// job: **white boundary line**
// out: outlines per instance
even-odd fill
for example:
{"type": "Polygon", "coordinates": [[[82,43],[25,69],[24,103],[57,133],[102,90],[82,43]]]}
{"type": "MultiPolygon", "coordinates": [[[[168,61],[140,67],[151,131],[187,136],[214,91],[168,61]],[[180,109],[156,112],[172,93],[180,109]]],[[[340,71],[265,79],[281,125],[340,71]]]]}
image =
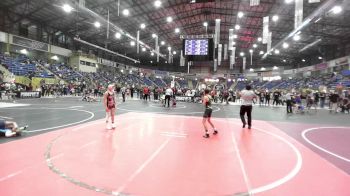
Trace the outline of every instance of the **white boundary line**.
{"type": "MultiPolygon", "coordinates": [[[[146,113],[150,114],[148,113],[159,114],[171,114],[169,115],[174,114],[191,114],[204,113],[204,111],[196,112],[156,112],[146,111],[136,110],[132,110],[121,108],[120,107],[116,109],[119,110],[117,109],[126,111],[130,112],[141,113],[146,113]]],[[[221,110],[220,108],[216,106],[211,106],[216,108],[218,109],[211,111],[213,112],[217,112],[221,110]]]]}
{"type": "Polygon", "coordinates": [[[251,192],[251,184],[248,177],[243,161],[241,157],[239,149],[233,132],[232,133],[232,139],[233,143],[239,162],[242,172],[245,183],[248,191],[247,190],[248,194],[248,195],[252,195],[251,192]]]}
{"type": "Polygon", "coordinates": [[[14,118],[10,117],[0,116],[0,118],[12,120],[14,118]]]}
{"type": "Polygon", "coordinates": [[[302,132],[302,137],[305,141],[313,146],[318,149],[326,153],[344,161],[349,162],[350,162],[350,159],[344,157],[330,151],[316,144],[307,138],[307,133],[315,130],[326,129],[349,129],[349,127],[314,127],[316,128],[311,128],[307,129],[302,132]]]}
{"type": "MultiPolygon", "coordinates": [[[[41,109],[45,109],[52,110],[50,109],[57,110],[66,110],[77,111],[84,112],[90,114],[90,117],[87,118],[77,122],[70,123],[57,126],[46,128],[34,130],[28,131],[24,131],[24,133],[29,133],[40,132],[53,129],[61,128],[65,127],[82,123],[92,119],[93,117],[94,119],[95,114],[92,112],[85,110],[70,108],[9,108],[12,109],[20,109],[20,110],[24,109],[31,110],[41,109]]],[[[8,107],[7,109],[9,109],[8,107]]]]}
{"type": "MultiPolygon", "coordinates": [[[[176,109],[184,109],[187,107],[184,105],[176,105],[176,107],[171,107],[173,106],[169,107],[169,108],[176,109]],[[182,106],[183,107],[178,107],[178,106],[182,106]]],[[[160,108],[167,108],[167,107],[162,106],[164,105],[158,105],[152,104],[150,105],[149,106],[149,107],[160,108]]]]}
{"type": "MultiPolygon", "coordinates": [[[[152,154],[137,170],[128,178],[126,182],[121,185],[117,190],[116,193],[120,193],[123,192],[123,191],[129,183],[133,181],[137,175],[141,173],[142,171],[164,148],[169,142],[170,140],[170,138],[161,144],[161,145],[156,151],[152,153],[152,154]]],[[[115,193],[114,191],[113,194],[115,193]]]]}

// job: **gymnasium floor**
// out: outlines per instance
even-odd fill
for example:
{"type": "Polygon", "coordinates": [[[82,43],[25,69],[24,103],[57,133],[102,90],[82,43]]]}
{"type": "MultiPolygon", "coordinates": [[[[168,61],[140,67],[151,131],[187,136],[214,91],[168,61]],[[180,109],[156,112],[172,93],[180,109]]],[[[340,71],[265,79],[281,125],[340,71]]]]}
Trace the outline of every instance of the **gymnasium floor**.
{"type": "Polygon", "coordinates": [[[350,196],[350,114],[331,114],[326,110],[302,114],[286,115],[284,107],[263,107],[255,106],[253,110],[253,130],[243,129],[238,114],[240,106],[214,105],[213,121],[219,130],[219,135],[206,139],[202,138],[203,132],[201,121],[203,105],[191,103],[179,103],[176,108],[162,108],[159,103],[130,100],[118,105],[115,130],[106,130],[104,121],[105,113],[101,103],[91,103],[81,102],[78,98],[52,98],[20,100],[15,105],[0,102],[0,117],[14,119],[21,125],[29,124],[29,132],[18,138],[0,138],[0,195],[8,196],[17,195],[134,195],[160,196],[177,195],[195,196],[214,195],[230,196],[239,195],[297,196],[350,196]]]}

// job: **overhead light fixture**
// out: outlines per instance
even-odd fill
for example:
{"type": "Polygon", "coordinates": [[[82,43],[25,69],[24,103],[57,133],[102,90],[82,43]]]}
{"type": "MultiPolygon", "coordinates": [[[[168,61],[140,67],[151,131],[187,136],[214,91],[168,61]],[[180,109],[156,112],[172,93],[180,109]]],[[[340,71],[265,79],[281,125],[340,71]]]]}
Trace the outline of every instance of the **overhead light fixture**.
{"type": "Polygon", "coordinates": [[[161,45],[165,45],[165,42],[163,41],[161,41],[161,45]]]}
{"type": "Polygon", "coordinates": [[[151,52],[151,56],[154,56],[154,52],[151,52]]]}
{"type": "Polygon", "coordinates": [[[180,29],[179,28],[175,28],[175,33],[180,33],[180,29]]]}
{"type": "Polygon", "coordinates": [[[207,27],[208,26],[208,22],[204,22],[203,25],[203,26],[207,27]]]}
{"type": "Polygon", "coordinates": [[[157,36],[157,35],[153,33],[152,36],[152,38],[156,38],[157,36]]]}
{"type": "Polygon", "coordinates": [[[292,3],[294,0],[285,0],[285,3],[288,4],[292,3]]]}
{"type": "Polygon", "coordinates": [[[238,30],[240,29],[240,25],[235,25],[235,29],[238,30]]]}
{"type": "Polygon", "coordinates": [[[257,44],[253,44],[253,48],[257,48],[257,44]]]}
{"type": "Polygon", "coordinates": [[[141,29],[145,29],[146,26],[143,22],[140,26],[141,29]]]}
{"type": "Polygon", "coordinates": [[[242,18],[244,15],[244,13],[242,12],[238,12],[238,18],[242,18]]]}
{"type": "Polygon", "coordinates": [[[338,13],[342,12],[342,7],[337,5],[338,6],[334,6],[331,10],[332,13],[335,14],[340,14],[338,13]]]}
{"type": "Polygon", "coordinates": [[[262,66],[261,71],[265,71],[267,69],[263,67],[262,66]]]}
{"type": "Polygon", "coordinates": [[[150,61],[150,63],[153,63],[153,61],[150,61]]]}
{"type": "Polygon", "coordinates": [[[243,52],[242,52],[240,52],[240,56],[242,56],[243,58],[244,54],[243,52]]]}
{"type": "Polygon", "coordinates": [[[262,55],[264,54],[264,51],[260,51],[259,54],[262,55]]]}
{"type": "Polygon", "coordinates": [[[275,67],[274,65],[273,70],[278,70],[279,69],[276,65],[275,67]]]}
{"type": "Polygon", "coordinates": [[[171,47],[170,46],[167,48],[170,52],[171,51],[171,47]]]}
{"type": "Polygon", "coordinates": [[[131,41],[130,44],[131,46],[135,46],[135,41],[131,41]]]}
{"type": "Polygon", "coordinates": [[[286,59],[283,59],[283,62],[286,62],[286,59]]]}
{"type": "Polygon", "coordinates": [[[62,7],[62,8],[66,13],[70,13],[73,9],[69,4],[64,4],[62,7]]]}
{"type": "Polygon", "coordinates": [[[303,59],[302,58],[302,62],[305,62],[307,60],[303,59]]]}
{"type": "Polygon", "coordinates": [[[276,49],[275,51],[274,49],[274,53],[278,55],[279,53],[280,55],[280,51],[276,49]]]}
{"type": "Polygon", "coordinates": [[[53,60],[54,60],[58,61],[59,59],[57,55],[55,55],[50,58],[53,60]]]}
{"type": "Polygon", "coordinates": [[[318,59],[321,60],[324,58],[320,56],[319,55],[318,59]]]}
{"type": "Polygon", "coordinates": [[[176,55],[176,51],[173,51],[173,54],[176,55]]]}
{"type": "Polygon", "coordinates": [[[167,22],[169,23],[173,21],[173,18],[170,16],[169,15],[166,19],[167,22]]]}
{"type": "Polygon", "coordinates": [[[278,15],[274,15],[272,18],[272,21],[277,22],[279,18],[279,16],[278,15]]]}
{"type": "Polygon", "coordinates": [[[122,12],[124,16],[128,16],[130,13],[128,9],[124,9],[122,12]]]}
{"type": "Polygon", "coordinates": [[[158,0],[157,0],[154,2],[154,6],[157,8],[159,8],[161,6],[162,2],[158,0]]]}
{"type": "Polygon", "coordinates": [[[251,53],[253,53],[253,50],[251,49],[248,51],[251,53]]]}
{"type": "Polygon", "coordinates": [[[96,28],[100,28],[101,24],[100,22],[96,21],[94,24],[94,25],[96,28]]]}
{"type": "Polygon", "coordinates": [[[284,42],[282,46],[283,46],[284,50],[285,49],[289,47],[289,44],[285,42],[284,42]]]}
{"type": "Polygon", "coordinates": [[[258,42],[261,42],[262,40],[262,38],[260,37],[258,37],[258,42]]]}
{"type": "Polygon", "coordinates": [[[297,34],[293,36],[293,40],[295,41],[299,41],[301,39],[300,35],[297,34]]]}
{"type": "Polygon", "coordinates": [[[119,39],[121,38],[121,33],[117,32],[115,35],[116,38],[119,39]]]}
{"type": "Polygon", "coordinates": [[[235,39],[238,37],[235,33],[233,36],[234,40],[235,39]]]}
{"type": "Polygon", "coordinates": [[[146,50],[146,48],[142,48],[142,51],[145,52],[146,50]]]}

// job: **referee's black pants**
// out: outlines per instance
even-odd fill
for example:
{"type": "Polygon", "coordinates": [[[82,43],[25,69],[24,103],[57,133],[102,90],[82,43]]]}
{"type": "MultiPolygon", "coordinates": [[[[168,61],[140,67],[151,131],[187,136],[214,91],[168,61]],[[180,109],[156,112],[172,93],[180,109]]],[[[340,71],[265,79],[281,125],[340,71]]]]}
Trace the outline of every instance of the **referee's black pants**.
{"type": "Polygon", "coordinates": [[[242,105],[240,109],[240,115],[242,122],[244,125],[247,124],[245,119],[245,115],[247,112],[248,122],[248,126],[251,127],[251,117],[252,109],[252,105],[242,105]]]}
{"type": "Polygon", "coordinates": [[[167,102],[168,103],[168,107],[170,107],[170,98],[171,96],[170,95],[166,95],[165,98],[165,104],[164,104],[165,106],[167,102]]]}

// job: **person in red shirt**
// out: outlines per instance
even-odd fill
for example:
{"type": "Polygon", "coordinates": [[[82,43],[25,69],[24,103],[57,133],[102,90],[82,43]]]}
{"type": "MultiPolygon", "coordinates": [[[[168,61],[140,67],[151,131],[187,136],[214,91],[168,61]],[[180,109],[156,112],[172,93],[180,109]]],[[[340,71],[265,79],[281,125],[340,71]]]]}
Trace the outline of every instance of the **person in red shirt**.
{"type": "Polygon", "coordinates": [[[144,95],[143,99],[147,101],[147,100],[149,96],[149,89],[146,85],[143,90],[143,95],[144,95]]]}

